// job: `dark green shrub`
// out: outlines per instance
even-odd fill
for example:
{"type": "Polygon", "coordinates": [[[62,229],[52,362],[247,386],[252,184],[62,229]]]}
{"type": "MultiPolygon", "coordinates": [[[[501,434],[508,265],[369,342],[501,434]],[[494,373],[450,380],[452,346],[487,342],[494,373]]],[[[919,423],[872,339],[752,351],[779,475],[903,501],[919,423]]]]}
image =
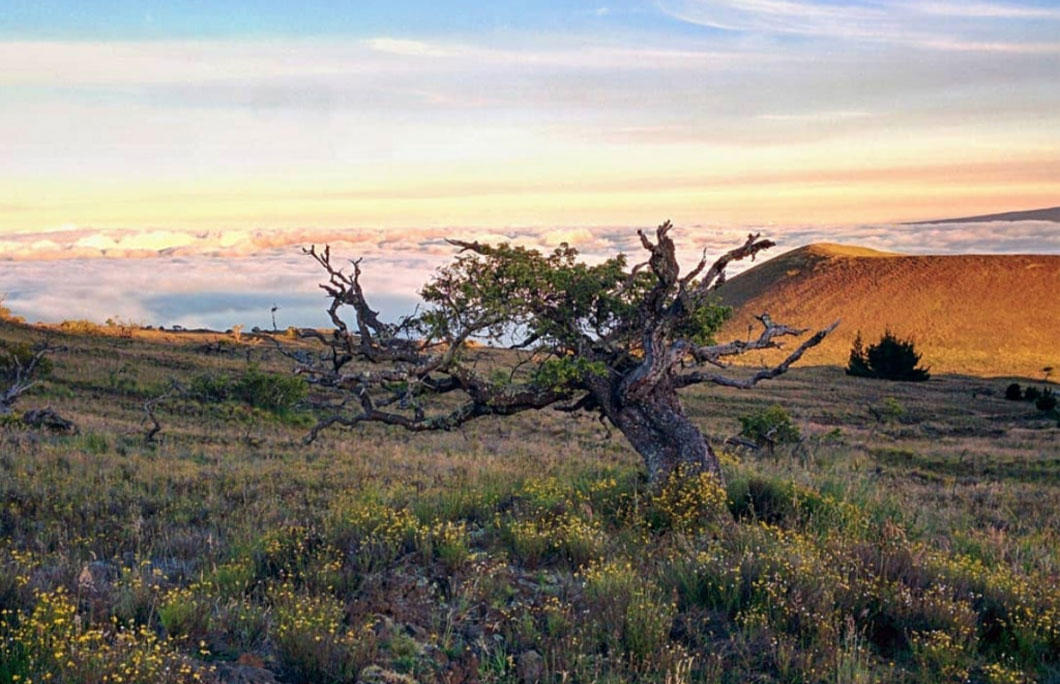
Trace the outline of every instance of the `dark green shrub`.
{"type": "Polygon", "coordinates": [[[1005,389],[1005,399],[1012,401],[1019,401],[1023,399],[1022,388],[1018,383],[1012,383],[1005,389]]]}
{"type": "Polygon", "coordinates": [[[192,379],[189,385],[189,394],[195,399],[204,403],[218,403],[226,401],[232,398],[233,379],[225,375],[200,374],[192,379]]]}
{"type": "Polygon", "coordinates": [[[304,379],[300,377],[268,373],[263,372],[252,366],[236,384],[235,391],[237,398],[254,407],[276,412],[281,412],[292,408],[308,394],[308,386],[304,379]]]}
{"type": "Polygon", "coordinates": [[[1025,389],[1023,397],[1024,401],[1033,402],[1037,402],[1037,400],[1041,398],[1042,392],[1036,387],[1029,386],[1025,389]]]}
{"type": "Polygon", "coordinates": [[[767,408],[739,418],[741,425],[741,435],[753,441],[760,446],[798,442],[801,437],[800,432],[785,409],[780,404],[775,404],[767,408]]]}
{"type": "Polygon", "coordinates": [[[1052,390],[1046,389],[1035,402],[1035,405],[1038,410],[1047,412],[1056,409],[1058,402],[1056,395],[1052,390]]]}
{"type": "Polygon", "coordinates": [[[727,490],[730,511],[738,520],[755,519],[774,524],[793,519],[796,513],[794,490],[791,484],[777,479],[754,475],[734,478],[727,484],[727,490]]]}
{"type": "Polygon", "coordinates": [[[308,386],[304,379],[300,377],[263,372],[255,366],[250,366],[242,376],[235,378],[224,375],[215,375],[205,374],[195,377],[190,384],[189,393],[192,397],[204,403],[217,403],[232,401],[269,411],[281,413],[291,409],[308,394],[308,386]]]}
{"type": "Polygon", "coordinates": [[[888,329],[878,342],[871,345],[866,349],[862,348],[860,331],[851,350],[846,372],[851,375],[899,381],[924,381],[930,378],[929,370],[919,366],[921,355],[916,352],[914,342],[910,339],[900,339],[888,329]]]}

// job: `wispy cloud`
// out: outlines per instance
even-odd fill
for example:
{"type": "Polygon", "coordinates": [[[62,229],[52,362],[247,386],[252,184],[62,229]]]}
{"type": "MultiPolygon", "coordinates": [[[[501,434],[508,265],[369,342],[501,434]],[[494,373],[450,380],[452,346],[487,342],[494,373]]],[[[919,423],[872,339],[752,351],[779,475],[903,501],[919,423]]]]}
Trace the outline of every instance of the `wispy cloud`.
{"type": "Polygon", "coordinates": [[[938,50],[1026,53],[1035,54],[1054,52],[1060,47],[1060,36],[1055,25],[1050,28],[1041,26],[1040,22],[1054,23],[1060,20],[1060,10],[1048,7],[998,2],[913,2],[886,0],[823,2],[819,0],[660,0],[660,7],[673,17],[693,24],[739,32],[789,34],[845,40],[889,43],[938,50]]]}
{"type": "Polygon", "coordinates": [[[458,53],[453,48],[445,48],[421,41],[383,37],[366,40],[366,44],[370,49],[387,54],[417,57],[447,57],[458,53]]]}

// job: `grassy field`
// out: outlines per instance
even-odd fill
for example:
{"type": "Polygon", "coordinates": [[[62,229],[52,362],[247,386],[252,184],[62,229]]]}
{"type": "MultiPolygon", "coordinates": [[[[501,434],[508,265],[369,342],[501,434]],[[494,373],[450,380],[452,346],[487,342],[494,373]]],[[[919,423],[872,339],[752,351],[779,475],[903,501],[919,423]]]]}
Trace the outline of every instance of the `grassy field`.
{"type": "MultiPolygon", "coordinates": [[[[276,409],[207,393],[170,397],[155,410],[163,431],[149,444],[144,402],[162,393],[172,378],[199,389],[290,368],[269,343],[249,337],[133,330],[129,336],[51,333],[67,350],[54,356],[54,374],[20,402],[21,411],[48,406],[79,425],[79,435],[31,431],[9,416],[0,427],[0,682],[687,682],[1060,682],[1060,430],[1055,419],[1002,396],[1010,380],[939,376],[924,384],[899,384],[847,377],[835,367],[800,368],[756,392],[700,388],[686,395],[686,407],[724,452],[726,486],[698,477],[649,492],[632,449],[591,419],[550,412],[482,420],[459,432],[415,435],[371,425],[355,432],[329,431],[309,447],[301,442],[314,417],[299,407],[276,409]],[[789,412],[804,438],[770,453],[722,444],[740,430],[739,418],[778,402],[789,412]]],[[[0,323],[2,341],[39,340],[42,332],[0,323]]]]}

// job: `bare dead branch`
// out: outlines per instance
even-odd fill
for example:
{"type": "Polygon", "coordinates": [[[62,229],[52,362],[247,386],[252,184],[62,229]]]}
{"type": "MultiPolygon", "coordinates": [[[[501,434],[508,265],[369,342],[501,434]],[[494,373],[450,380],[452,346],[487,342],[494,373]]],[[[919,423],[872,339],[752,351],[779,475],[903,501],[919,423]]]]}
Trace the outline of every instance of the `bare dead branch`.
{"type": "Polygon", "coordinates": [[[819,331],[805,341],[780,363],[775,366],[760,370],[750,377],[742,380],[714,373],[701,371],[686,373],[675,378],[676,387],[681,387],[708,382],[724,386],[742,389],[750,389],[761,381],[774,378],[784,373],[810,349],[818,344],[840,324],[838,320],[829,326],[819,331]]]}
{"type": "Polygon", "coordinates": [[[18,353],[10,353],[8,359],[8,371],[7,386],[0,394],[0,415],[6,415],[10,414],[16,401],[29,390],[38,384],[37,376],[46,356],[65,350],[65,348],[53,345],[46,341],[36,344],[32,349],[32,353],[28,360],[20,358],[18,353]]]}
{"type": "Polygon", "coordinates": [[[158,434],[163,428],[155,413],[155,409],[163,402],[176,395],[182,395],[186,393],[183,387],[175,380],[171,380],[169,388],[161,394],[147,400],[143,405],[143,409],[146,417],[151,424],[151,426],[145,434],[145,442],[149,444],[154,443],[158,434]]]}

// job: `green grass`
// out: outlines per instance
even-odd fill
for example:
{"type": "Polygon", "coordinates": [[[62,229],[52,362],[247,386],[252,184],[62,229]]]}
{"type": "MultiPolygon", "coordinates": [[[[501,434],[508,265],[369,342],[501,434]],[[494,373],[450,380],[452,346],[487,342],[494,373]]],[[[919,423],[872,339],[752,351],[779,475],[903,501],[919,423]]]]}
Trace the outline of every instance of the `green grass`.
{"type": "MultiPolygon", "coordinates": [[[[148,445],[143,402],[177,380],[288,372],[284,358],[252,336],[209,347],[221,336],[137,334],[131,336],[56,336],[68,350],[54,358],[54,375],[22,400],[20,410],[49,406],[80,425],[79,436],[32,432],[9,419],[0,427],[0,681],[224,681],[235,667],[262,665],[283,682],[422,681],[985,682],[1060,681],[1060,431],[1053,420],[1002,396],[1008,381],[946,376],[910,386],[846,377],[839,368],[800,368],[755,393],[707,388],[687,395],[687,409],[725,452],[726,490],[709,481],[678,482],[654,494],[644,484],[636,454],[592,420],[549,411],[475,423],[462,432],[414,435],[370,425],[355,432],[329,431],[310,447],[302,444],[308,413],[301,407],[277,414],[236,400],[173,399],[159,405],[159,441],[148,445]],[[768,456],[722,446],[745,417],[775,404],[785,407],[804,438],[768,456]]],[[[0,339],[23,342],[40,333],[6,325],[0,339]]]]}

